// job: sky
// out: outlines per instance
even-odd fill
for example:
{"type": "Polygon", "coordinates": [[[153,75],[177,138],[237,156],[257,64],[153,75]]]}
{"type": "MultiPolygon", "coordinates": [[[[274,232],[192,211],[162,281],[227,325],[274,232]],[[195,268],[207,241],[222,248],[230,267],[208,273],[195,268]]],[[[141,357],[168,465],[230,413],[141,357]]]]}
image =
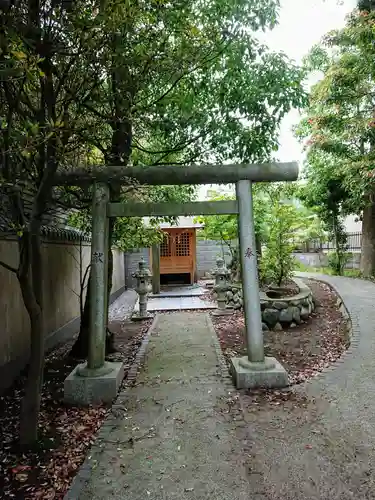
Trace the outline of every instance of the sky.
{"type": "MultiPolygon", "coordinates": [[[[264,40],[271,50],[285,52],[291,59],[300,64],[313,45],[319,42],[323,36],[329,31],[343,27],[345,23],[345,18],[356,6],[358,0],[281,0],[281,7],[278,25],[271,31],[264,35],[264,40]]],[[[292,127],[299,122],[300,116],[297,110],[293,110],[283,120],[279,137],[280,147],[276,154],[278,161],[295,161],[302,162],[303,158],[302,148],[298,141],[293,137],[292,127]]],[[[207,187],[199,190],[199,199],[206,198],[207,187]]],[[[309,79],[308,84],[312,84],[317,81],[317,77],[309,79]]]]}
{"type": "MultiPolygon", "coordinates": [[[[345,0],[340,3],[336,0],[281,0],[281,8],[278,26],[266,35],[266,41],[270,49],[283,51],[292,59],[301,64],[303,58],[314,44],[318,43],[325,34],[331,30],[343,27],[345,23],[345,18],[356,6],[356,0],[345,0]]],[[[277,155],[279,161],[301,161],[303,158],[301,146],[293,136],[291,129],[293,125],[299,123],[299,114],[295,109],[283,120],[280,136],[280,148],[277,155]]],[[[309,84],[316,83],[316,79],[310,79],[309,84]]]]}

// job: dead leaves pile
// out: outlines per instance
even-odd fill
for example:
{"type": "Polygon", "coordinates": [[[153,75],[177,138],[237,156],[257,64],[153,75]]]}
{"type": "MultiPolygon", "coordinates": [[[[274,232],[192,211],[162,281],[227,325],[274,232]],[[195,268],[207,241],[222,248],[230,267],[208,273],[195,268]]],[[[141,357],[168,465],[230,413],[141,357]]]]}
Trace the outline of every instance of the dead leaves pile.
{"type": "MultiPolygon", "coordinates": [[[[0,400],[0,437],[1,441],[0,456],[0,498],[23,500],[38,499],[42,500],[63,499],[74,477],[85,458],[88,450],[95,440],[96,435],[110,408],[103,406],[84,408],[65,406],[62,400],[64,379],[75,365],[76,361],[69,358],[70,344],[53,351],[46,359],[45,377],[39,425],[40,429],[40,441],[36,450],[24,452],[17,446],[20,406],[25,378],[21,376],[15,384],[0,400]]],[[[111,357],[124,362],[125,374],[131,365],[144,336],[150,325],[150,321],[132,327],[131,335],[119,332],[117,348],[118,352],[111,357]]]]}
{"type": "MultiPolygon", "coordinates": [[[[326,284],[309,280],[308,284],[312,290],[317,302],[321,305],[308,321],[294,328],[281,331],[272,331],[264,332],[265,351],[266,355],[276,357],[285,367],[288,371],[291,385],[298,384],[315,376],[338,359],[348,347],[347,332],[347,326],[337,306],[337,297],[333,290],[326,284]]],[[[242,312],[236,312],[233,316],[212,318],[225,357],[228,361],[231,357],[245,355],[246,349],[244,334],[244,320],[242,312]]]]}

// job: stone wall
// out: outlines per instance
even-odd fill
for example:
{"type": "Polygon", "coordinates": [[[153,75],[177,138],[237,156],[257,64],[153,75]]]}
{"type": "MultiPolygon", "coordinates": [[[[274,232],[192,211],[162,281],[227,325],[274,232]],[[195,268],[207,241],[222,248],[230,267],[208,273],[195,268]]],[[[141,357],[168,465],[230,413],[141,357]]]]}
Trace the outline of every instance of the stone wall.
{"type": "MultiPolygon", "coordinates": [[[[45,319],[47,332],[46,345],[47,350],[72,337],[78,331],[80,310],[79,303],[79,297],[81,277],[90,261],[90,241],[68,240],[63,233],[59,237],[53,236],[44,237],[42,252],[43,263],[45,274],[43,289],[45,300],[45,319]]],[[[29,320],[22,298],[16,276],[0,266],[0,391],[9,386],[27,362],[29,347],[29,320]]],[[[111,300],[115,298],[124,290],[125,281],[123,253],[118,250],[113,250],[114,262],[113,282],[111,300]]],[[[0,260],[12,266],[18,266],[18,256],[17,241],[3,238],[0,242],[0,260]]]]}
{"type": "MultiPolygon", "coordinates": [[[[294,280],[299,288],[299,292],[297,295],[278,298],[269,298],[264,292],[260,292],[260,298],[263,326],[263,330],[274,329],[280,329],[283,327],[294,327],[302,321],[307,320],[315,308],[313,296],[312,292],[308,286],[302,281],[295,278],[294,280]]],[[[227,305],[237,310],[242,309],[243,302],[242,286],[236,285],[226,292],[227,305]]]]}

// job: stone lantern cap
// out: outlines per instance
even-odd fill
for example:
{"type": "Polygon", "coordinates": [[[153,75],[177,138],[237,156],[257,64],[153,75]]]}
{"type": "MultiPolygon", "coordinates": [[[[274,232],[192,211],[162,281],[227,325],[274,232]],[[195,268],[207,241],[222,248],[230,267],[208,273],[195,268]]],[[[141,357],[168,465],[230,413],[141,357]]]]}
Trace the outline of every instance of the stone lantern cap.
{"type": "Polygon", "coordinates": [[[138,278],[150,278],[152,277],[152,273],[150,271],[147,266],[147,264],[143,258],[139,261],[138,266],[139,269],[135,272],[133,273],[133,277],[138,278]]]}
{"type": "Polygon", "coordinates": [[[230,275],[230,271],[226,268],[224,259],[220,257],[219,257],[216,262],[216,266],[218,266],[213,270],[212,274],[216,277],[216,276],[220,276],[229,277],[230,275]]]}

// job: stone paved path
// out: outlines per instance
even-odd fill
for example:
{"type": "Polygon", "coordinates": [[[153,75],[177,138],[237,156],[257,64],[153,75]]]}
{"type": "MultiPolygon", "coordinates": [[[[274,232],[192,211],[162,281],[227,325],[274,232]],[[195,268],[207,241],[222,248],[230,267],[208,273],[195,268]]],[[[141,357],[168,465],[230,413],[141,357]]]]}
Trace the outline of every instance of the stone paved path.
{"type": "MultiPolygon", "coordinates": [[[[375,284],[365,281],[339,277],[320,276],[324,280],[334,286],[342,297],[352,317],[355,334],[359,336],[359,342],[334,368],[297,389],[302,400],[248,414],[249,445],[254,471],[262,477],[264,488],[264,499],[281,500],[355,500],[375,499],[375,284]]],[[[303,274],[315,278],[319,276],[303,274]]]]}
{"type": "Polygon", "coordinates": [[[158,316],[155,329],[148,345],[145,366],[137,380],[137,385],[119,396],[114,417],[107,423],[106,430],[95,446],[90,459],[92,470],[87,473],[88,480],[82,490],[79,477],[66,498],[70,500],[110,500],[115,499],[148,500],[250,500],[251,495],[242,454],[242,446],[238,434],[238,423],[225,413],[228,394],[231,388],[220,375],[214,337],[208,314],[202,313],[177,313],[158,316]]]}

